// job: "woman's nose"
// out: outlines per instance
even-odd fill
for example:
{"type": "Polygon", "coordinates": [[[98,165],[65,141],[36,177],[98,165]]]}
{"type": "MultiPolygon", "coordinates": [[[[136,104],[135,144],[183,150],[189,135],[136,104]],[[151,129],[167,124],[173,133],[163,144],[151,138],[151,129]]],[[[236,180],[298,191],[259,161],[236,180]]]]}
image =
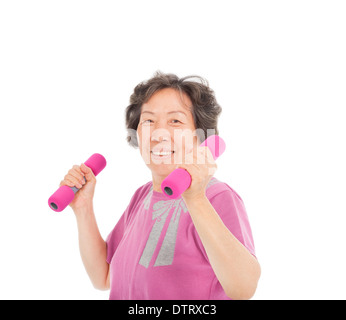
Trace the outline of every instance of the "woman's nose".
{"type": "Polygon", "coordinates": [[[151,135],[151,141],[155,141],[159,142],[166,141],[170,141],[171,139],[171,135],[169,131],[167,129],[163,128],[157,128],[156,130],[155,128],[151,135]]]}

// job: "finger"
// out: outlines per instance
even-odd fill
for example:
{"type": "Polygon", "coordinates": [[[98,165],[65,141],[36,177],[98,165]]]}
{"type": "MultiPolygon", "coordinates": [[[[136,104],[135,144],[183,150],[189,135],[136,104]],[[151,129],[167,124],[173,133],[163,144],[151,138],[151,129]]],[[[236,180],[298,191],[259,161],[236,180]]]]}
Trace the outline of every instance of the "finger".
{"type": "Polygon", "coordinates": [[[208,146],[204,146],[202,147],[198,147],[197,151],[199,156],[202,158],[204,157],[204,160],[208,163],[214,163],[215,160],[214,159],[213,155],[211,151],[208,146]]]}
{"type": "Polygon", "coordinates": [[[82,186],[82,185],[81,181],[77,178],[70,174],[67,174],[64,178],[64,180],[71,184],[71,183],[78,188],[81,188],[82,186]]]}
{"type": "Polygon", "coordinates": [[[79,183],[83,185],[84,183],[85,185],[85,181],[83,173],[81,172],[78,166],[74,166],[71,170],[69,170],[68,174],[72,176],[77,179],[79,183]]]}
{"type": "Polygon", "coordinates": [[[215,163],[211,165],[209,165],[208,170],[208,172],[209,176],[213,176],[215,173],[217,169],[217,164],[215,163]]]}
{"type": "Polygon", "coordinates": [[[75,184],[69,180],[65,179],[60,182],[59,187],[66,185],[66,186],[73,187],[75,186],[75,184]]]}
{"type": "Polygon", "coordinates": [[[81,170],[85,177],[87,181],[91,181],[95,180],[95,177],[91,169],[88,167],[83,163],[82,163],[80,167],[81,170]]]}
{"type": "Polygon", "coordinates": [[[62,180],[59,185],[59,187],[60,187],[65,185],[70,186],[70,183],[68,181],[64,180],[62,180]]]}
{"type": "Polygon", "coordinates": [[[80,174],[83,175],[83,171],[82,173],[80,166],[76,165],[75,165],[71,168],[80,174]]]}
{"type": "Polygon", "coordinates": [[[74,166],[70,171],[69,169],[69,174],[76,178],[82,185],[85,184],[84,174],[82,172],[79,167],[80,166],[74,166]]]}

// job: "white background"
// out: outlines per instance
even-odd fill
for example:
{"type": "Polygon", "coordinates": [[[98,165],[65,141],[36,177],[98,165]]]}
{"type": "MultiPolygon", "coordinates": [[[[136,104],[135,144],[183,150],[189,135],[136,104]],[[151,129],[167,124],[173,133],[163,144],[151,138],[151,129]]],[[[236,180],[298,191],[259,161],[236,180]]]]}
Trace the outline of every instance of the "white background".
{"type": "Polygon", "coordinates": [[[47,198],[55,191],[69,168],[84,161],[95,151],[107,157],[108,165],[98,177],[95,199],[95,209],[101,234],[106,237],[126,207],[134,191],[152,177],[137,151],[127,146],[124,113],[133,89],[141,81],[149,78],[158,70],[175,73],[179,76],[197,74],[207,79],[223,109],[219,124],[220,134],[227,141],[227,150],[219,160],[216,177],[232,186],[244,200],[251,223],[262,274],[254,299],[346,299],[346,234],[346,153],[345,148],[346,126],[346,6],[344,1],[181,1],[0,1],[0,180],[0,299],[108,299],[108,293],[95,290],[88,279],[79,255],[75,218],[70,208],[58,214],[48,209],[47,198]]]}

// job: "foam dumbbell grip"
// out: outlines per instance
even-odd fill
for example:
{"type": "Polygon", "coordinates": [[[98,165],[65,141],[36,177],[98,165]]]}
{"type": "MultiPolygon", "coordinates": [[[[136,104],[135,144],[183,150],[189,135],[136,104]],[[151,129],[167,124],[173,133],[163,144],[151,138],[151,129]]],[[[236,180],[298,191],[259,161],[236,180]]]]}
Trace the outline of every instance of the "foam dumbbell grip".
{"type": "MultiPolygon", "coordinates": [[[[190,187],[192,180],[190,174],[186,170],[181,168],[177,168],[166,177],[163,181],[161,185],[162,192],[169,198],[176,199],[181,196],[182,193],[190,187]]],[[[216,135],[209,136],[200,146],[207,146],[210,150],[215,161],[225,150],[226,146],[224,140],[220,137],[216,135]]]]}
{"type": "MultiPolygon", "coordinates": [[[[75,187],[69,187],[65,185],[61,187],[54,193],[52,195],[48,200],[49,207],[53,210],[57,212],[61,212],[73,201],[75,193],[78,192],[79,189],[75,187]]],[[[85,160],[84,164],[91,169],[95,176],[96,176],[105,168],[106,164],[106,160],[101,154],[95,153],[86,161],[85,160]]]]}

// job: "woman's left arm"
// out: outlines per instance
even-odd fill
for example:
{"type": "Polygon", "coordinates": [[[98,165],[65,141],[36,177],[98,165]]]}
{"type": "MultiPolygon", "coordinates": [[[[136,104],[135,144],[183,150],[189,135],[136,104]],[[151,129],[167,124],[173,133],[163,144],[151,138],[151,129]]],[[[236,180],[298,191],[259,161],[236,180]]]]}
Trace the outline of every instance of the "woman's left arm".
{"type": "Polygon", "coordinates": [[[216,169],[216,165],[210,152],[206,147],[198,148],[198,152],[200,155],[204,154],[205,160],[203,164],[198,164],[196,156],[191,155],[190,164],[181,166],[189,172],[192,178],[191,186],[182,195],[196,229],[207,254],[210,263],[220,283],[228,297],[235,300],[242,299],[250,299],[254,294],[256,290],[261,271],[260,266],[257,260],[248,250],[229,230],[225,225],[205,194],[206,187],[216,169]]]}
{"type": "Polygon", "coordinates": [[[228,297],[235,300],[242,299],[250,299],[255,293],[260,275],[260,267],[258,261],[228,229],[223,222],[209,201],[206,196],[200,198],[188,199],[184,199],[196,229],[207,254],[210,263],[220,283],[228,297]]]}

